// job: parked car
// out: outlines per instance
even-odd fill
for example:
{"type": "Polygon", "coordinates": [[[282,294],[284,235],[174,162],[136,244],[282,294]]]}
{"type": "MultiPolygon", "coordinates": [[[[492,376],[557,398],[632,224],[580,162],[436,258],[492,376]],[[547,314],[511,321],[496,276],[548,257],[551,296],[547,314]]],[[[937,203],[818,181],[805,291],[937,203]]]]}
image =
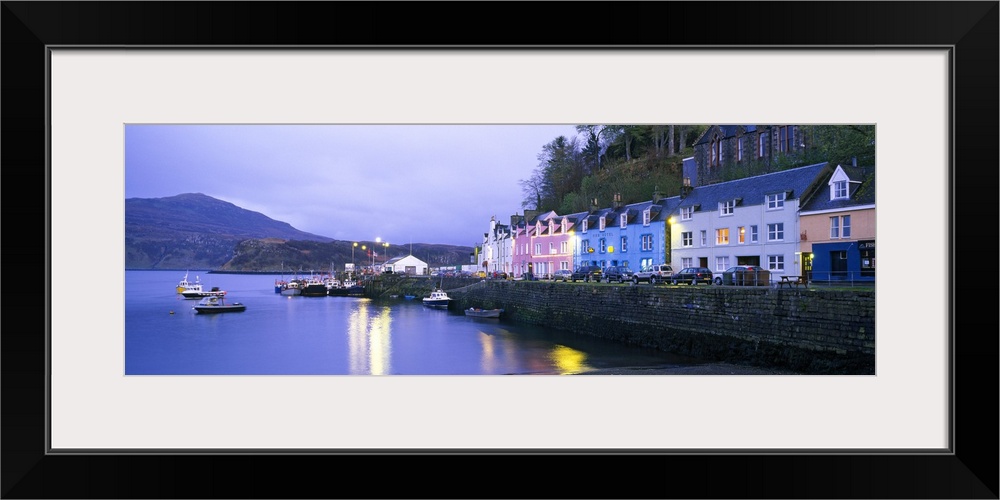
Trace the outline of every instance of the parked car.
{"type": "Polygon", "coordinates": [[[620,283],[623,283],[632,279],[633,273],[628,267],[619,265],[620,266],[610,266],[604,269],[604,278],[606,282],[611,283],[612,281],[616,281],[620,283]]]}
{"type": "Polygon", "coordinates": [[[730,267],[721,273],[721,276],[715,277],[715,283],[722,285],[755,285],[768,284],[770,279],[770,272],[758,266],[744,265],[730,267]]]}
{"type": "Polygon", "coordinates": [[[553,275],[553,281],[561,281],[566,282],[572,279],[572,271],[568,270],[556,270],[553,275]]]}
{"type": "Polygon", "coordinates": [[[705,283],[709,285],[713,284],[713,274],[710,269],[703,267],[688,267],[690,268],[685,268],[671,276],[671,283],[675,285],[679,283],[688,283],[692,285],[696,285],[699,283],[705,283]]]}
{"type": "Polygon", "coordinates": [[[656,283],[665,282],[669,280],[673,273],[672,266],[665,264],[660,264],[658,265],[652,265],[644,267],[633,274],[632,279],[635,284],[642,282],[648,282],[655,285],[656,283]]]}
{"type": "Polygon", "coordinates": [[[587,282],[593,281],[600,282],[603,274],[601,267],[594,265],[587,265],[585,266],[581,266],[571,274],[571,281],[574,282],[581,280],[587,282]]]}

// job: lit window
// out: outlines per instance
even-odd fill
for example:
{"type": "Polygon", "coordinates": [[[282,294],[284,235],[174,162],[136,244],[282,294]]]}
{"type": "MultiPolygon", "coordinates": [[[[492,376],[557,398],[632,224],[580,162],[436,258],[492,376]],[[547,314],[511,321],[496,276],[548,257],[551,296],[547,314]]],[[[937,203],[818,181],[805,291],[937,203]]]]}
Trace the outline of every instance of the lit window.
{"type": "Polygon", "coordinates": [[[716,229],[716,244],[723,245],[729,243],[729,231],[728,227],[723,229],[716,229]]]}
{"type": "Polygon", "coordinates": [[[784,271],[784,255],[768,255],[768,269],[772,271],[784,271]]]}
{"type": "Polygon", "coordinates": [[[771,210],[783,208],[786,195],[785,193],[779,193],[775,194],[767,195],[767,209],[771,210]]]}
{"type": "Polygon", "coordinates": [[[744,244],[745,242],[745,227],[741,226],[739,227],[738,228],[738,243],[740,244],[744,244]]]}
{"type": "Polygon", "coordinates": [[[682,246],[689,247],[693,246],[693,232],[689,231],[686,232],[682,232],[682,246]]]}
{"type": "Polygon", "coordinates": [[[771,224],[768,224],[768,241],[779,241],[783,240],[784,232],[783,227],[783,223],[775,223],[771,224]]]}
{"type": "Polygon", "coordinates": [[[682,220],[690,220],[692,217],[693,211],[693,207],[685,207],[680,209],[681,219],[682,220]]]}

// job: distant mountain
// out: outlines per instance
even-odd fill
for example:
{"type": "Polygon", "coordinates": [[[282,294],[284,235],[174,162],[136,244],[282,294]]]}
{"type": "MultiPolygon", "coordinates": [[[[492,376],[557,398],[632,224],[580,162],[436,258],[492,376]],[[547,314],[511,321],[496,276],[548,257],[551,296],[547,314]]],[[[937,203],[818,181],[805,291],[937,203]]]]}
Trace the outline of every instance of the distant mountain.
{"type": "MultiPolygon", "coordinates": [[[[353,250],[352,243],[297,230],[289,224],[200,193],[192,193],[162,198],[131,198],[125,200],[125,265],[127,269],[211,269],[239,271],[328,270],[332,264],[339,270],[353,258],[360,265],[371,257],[359,248],[353,250]]],[[[440,266],[467,263],[473,248],[445,245],[413,244],[413,254],[433,266],[440,266]]],[[[389,257],[410,250],[390,247],[389,257]]],[[[384,256],[379,254],[377,261],[383,260],[384,256]]]]}

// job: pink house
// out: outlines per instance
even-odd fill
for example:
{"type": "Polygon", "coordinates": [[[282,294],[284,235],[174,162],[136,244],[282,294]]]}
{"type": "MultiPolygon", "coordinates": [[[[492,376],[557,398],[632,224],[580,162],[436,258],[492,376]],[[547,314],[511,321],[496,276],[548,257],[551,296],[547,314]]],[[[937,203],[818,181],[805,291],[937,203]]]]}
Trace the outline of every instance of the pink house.
{"type": "Polygon", "coordinates": [[[558,270],[572,270],[574,248],[572,240],[574,222],[570,217],[557,215],[553,210],[525,221],[513,231],[513,260],[515,278],[531,271],[537,278],[549,278],[558,270]]]}

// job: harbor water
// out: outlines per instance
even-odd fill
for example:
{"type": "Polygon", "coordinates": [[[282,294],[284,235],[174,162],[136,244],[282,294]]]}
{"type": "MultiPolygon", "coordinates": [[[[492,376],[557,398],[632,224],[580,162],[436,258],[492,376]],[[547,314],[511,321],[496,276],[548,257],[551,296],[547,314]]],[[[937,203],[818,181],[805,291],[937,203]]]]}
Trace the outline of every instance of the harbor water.
{"type": "Polygon", "coordinates": [[[699,360],[568,332],[509,322],[501,319],[466,317],[462,312],[423,307],[420,298],[376,300],[359,297],[322,297],[284,296],[274,291],[275,275],[211,274],[204,271],[188,271],[189,278],[198,277],[206,290],[216,287],[227,292],[226,301],[246,304],[246,311],[206,315],[195,313],[196,299],[186,299],[175,291],[185,272],[132,270],[125,272],[125,375],[531,375],[629,373],[687,371],[708,365],[699,360]]]}

